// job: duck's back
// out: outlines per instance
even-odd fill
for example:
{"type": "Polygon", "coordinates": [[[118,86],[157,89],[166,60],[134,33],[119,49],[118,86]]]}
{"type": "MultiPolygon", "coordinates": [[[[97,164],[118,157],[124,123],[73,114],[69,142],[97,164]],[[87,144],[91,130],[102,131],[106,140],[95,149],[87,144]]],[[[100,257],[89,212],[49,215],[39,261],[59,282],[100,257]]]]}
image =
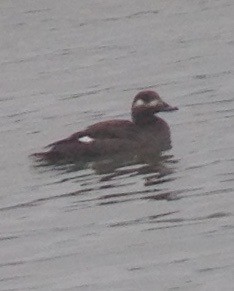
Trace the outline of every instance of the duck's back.
{"type": "Polygon", "coordinates": [[[38,157],[55,160],[58,159],[78,159],[85,158],[100,157],[110,155],[114,155],[121,152],[127,152],[134,151],[140,146],[137,139],[137,133],[138,129],[134,123],[130,121],[126,120],[111,120],[109,121],[101,122],[94,124],[90,126],[86,129],[82,131],[77,132],[65,139],[60,140],[48,145],[50,148],[49,152],[36,154],[37,158],[38,157]]]}

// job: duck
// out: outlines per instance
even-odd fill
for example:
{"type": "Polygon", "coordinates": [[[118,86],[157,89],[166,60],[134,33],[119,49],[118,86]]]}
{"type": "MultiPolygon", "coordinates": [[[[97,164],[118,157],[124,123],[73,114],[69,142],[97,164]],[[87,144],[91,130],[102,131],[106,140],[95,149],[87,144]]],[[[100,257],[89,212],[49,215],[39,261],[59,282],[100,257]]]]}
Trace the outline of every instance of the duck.
{"type": "Polygon", "coordinates": [[[152,154],[167,150],[171,148],[170,128],[166,121],[159,117],[156,113],[165,112],[171,112],[179,109],[178,107],[170,105],[161,99],[158,93],[152,90],[143,90],[136,94],[133,100],[131,108],[131,114],[132,120],[126,120],[116,119],[99,122],[89,126],[86,129],[76,132],[64,139],[53,142],[46,146],[48,150],[31,155],[40,160],[46,160],[51,162],[64,161],[73,161],[99,159],[107,157],[111,157],[122,154],[127,156],[148,153],[152,154]]]}

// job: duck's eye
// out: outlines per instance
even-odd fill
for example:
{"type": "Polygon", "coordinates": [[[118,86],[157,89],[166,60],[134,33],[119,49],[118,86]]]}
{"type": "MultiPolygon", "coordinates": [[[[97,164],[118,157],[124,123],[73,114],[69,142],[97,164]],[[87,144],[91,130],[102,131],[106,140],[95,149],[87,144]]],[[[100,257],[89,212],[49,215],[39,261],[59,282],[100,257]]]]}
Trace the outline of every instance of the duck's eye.
{"type": "Polygon", "coordinates": [[[145,103],[142,99],[138,99],[134,104],[134,107],[138,107],[139,105],[139,107],[145,105],[145,103]]]}
{"type": "Polygon", "coordinates": [[[155,107],[156,106],[160,104],[160,101],[155,99],[155,100],[150,101],[149,106],[155,107]]]}

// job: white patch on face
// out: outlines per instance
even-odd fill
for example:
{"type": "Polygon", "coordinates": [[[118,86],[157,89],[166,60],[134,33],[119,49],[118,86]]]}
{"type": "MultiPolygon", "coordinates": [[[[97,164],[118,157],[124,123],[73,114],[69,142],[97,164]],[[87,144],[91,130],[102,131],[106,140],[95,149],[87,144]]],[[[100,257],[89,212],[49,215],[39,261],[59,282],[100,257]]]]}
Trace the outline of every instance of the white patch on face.
{"type": "Polygon", "coordinates": [[[134,104],[134,107],[139,107],[145,105],[145,103],[142,99],[138,99],[134,104]]]}
{"type": "Polygon", "coordinates": [[[160,104],[162,102],[160,100],[154,99],[156,100],[152,100],[149,104],[149,106],[150,106],[154,107],[160,104]]]}
{"type": "Polygon", "coordinates": [[[83,143],[90,143],[94,141],[94,139],[88,136],[84,136],[79,138],[78,137],[78,141],[79,141],[83,143]]]}

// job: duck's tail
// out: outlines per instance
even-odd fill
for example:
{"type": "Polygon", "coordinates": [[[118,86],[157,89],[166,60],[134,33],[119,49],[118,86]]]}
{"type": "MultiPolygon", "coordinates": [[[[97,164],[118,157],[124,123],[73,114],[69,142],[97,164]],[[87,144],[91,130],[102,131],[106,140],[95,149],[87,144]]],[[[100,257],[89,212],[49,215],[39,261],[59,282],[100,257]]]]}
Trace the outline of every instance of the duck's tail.
{"type": "Polygon", "coordinates": [[[46,151],[48,152],[40,152],[31,154],[30,157],[34,158],[39,161],[54,161],[58,160],[59,156],[58,158],[58,153],[56,152],[50,151],[46,151]]]}

